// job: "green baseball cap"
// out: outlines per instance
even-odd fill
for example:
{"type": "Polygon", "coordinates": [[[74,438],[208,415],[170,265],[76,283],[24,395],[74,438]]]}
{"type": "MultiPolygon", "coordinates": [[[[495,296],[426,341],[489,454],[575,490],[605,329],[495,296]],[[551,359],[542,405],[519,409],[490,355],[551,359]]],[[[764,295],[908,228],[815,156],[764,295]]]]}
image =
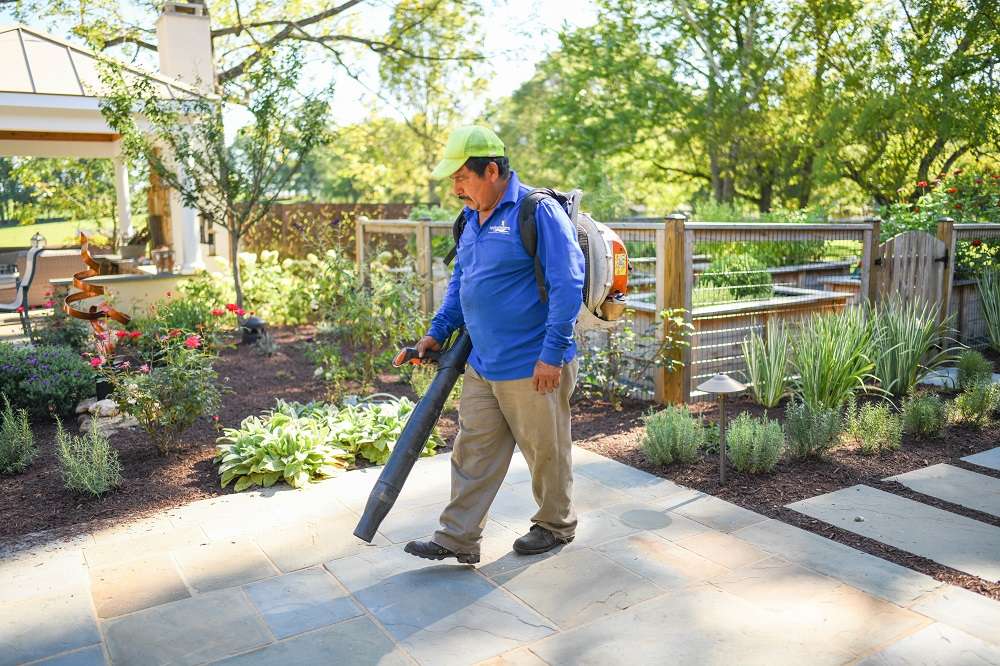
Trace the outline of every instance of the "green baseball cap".
{"type": "Polygon", "coordinates": [[[461,168],[470,157],[497,157],[505,155],[505,146],[498,136],[490,129],[482,126],[473,125],[456,128],[450,135],[441,160],[433,170],[431,176],[435,178],[446,178],[461,168]]]}

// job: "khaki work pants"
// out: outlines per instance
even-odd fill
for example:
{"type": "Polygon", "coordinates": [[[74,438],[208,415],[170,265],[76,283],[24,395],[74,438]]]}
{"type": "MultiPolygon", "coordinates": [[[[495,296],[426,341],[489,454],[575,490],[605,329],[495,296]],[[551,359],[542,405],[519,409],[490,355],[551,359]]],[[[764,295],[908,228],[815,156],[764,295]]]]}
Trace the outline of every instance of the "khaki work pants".
{"type": "Polygon", "coordinates": [[[541,394],[534,389],[532,378],[504,381],[490,381],[483,378],[469,365],[466,369],[459,411],[460,428],[451,458],[452,486],[451,500],[440,516],[441,529],[434,534],[432,541],[455,552],[477,553],[489,509],[507,473],[516,443],[524,455],[531,474],[533,495],[540,509],[530,520],[562,538],[573,537],[577,522],[572,503],[572,477],[570,409],[569,401],[577,379],[578,359],[563,366],[559,387],[551,393],[541,394]]]}

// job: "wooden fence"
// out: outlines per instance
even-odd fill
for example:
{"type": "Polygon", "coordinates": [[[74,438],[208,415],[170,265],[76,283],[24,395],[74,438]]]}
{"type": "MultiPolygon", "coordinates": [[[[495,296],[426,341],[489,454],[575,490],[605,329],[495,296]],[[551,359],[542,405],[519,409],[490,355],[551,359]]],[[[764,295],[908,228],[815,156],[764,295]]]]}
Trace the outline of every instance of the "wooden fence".
{"type": "MultiPolygon", "coordinates": [[[[928,293],[935,293],[944,312],[955,314],[959,338],[971,344],[984,338],[984,325],[974,283],[956,272],[955,248],[984,237],[1000,242],[1000,225],[939,225],[936,236],[948,256],[942,260],[932,253],[932,244],[922,240],[922,263],[906,262],[902,277],[894,273],[893,245],[879,244],[880,223],[877,219],[841,220],[823,224],[796,224],[691,222],[676,214],[663,221],[615,222],[608,223],[628,245],[632,267],[628,300],[637,334],[662,335],[657,325],[658,313],[669,308],[682,308],[693,327],[690,347],[679,351],[684,370],[672,374],[655,367],[635,385],[642,394],[661,402],[687,402],[705,398],[695,387],[711,375],[724,371],[745,380],[742,342],[752,333],[764,334],[769,325],[794,323],[813,314],[857,307],[879,297],[879,290],[897,289],[925,278],[935,282],[928,293]],[[942,268],[935,273],[921,272],[923,265],[942,268]]],[[[441,260],[451,244],[451,223],[407,220],[370,220],[360,217],[354,240],[359,270],[364,270],[373,247],[388,245],[407,249],[414,259],[411,268],[423,277],[422,306],[430,313],[440,304],[450,273],[441,260]]]]}

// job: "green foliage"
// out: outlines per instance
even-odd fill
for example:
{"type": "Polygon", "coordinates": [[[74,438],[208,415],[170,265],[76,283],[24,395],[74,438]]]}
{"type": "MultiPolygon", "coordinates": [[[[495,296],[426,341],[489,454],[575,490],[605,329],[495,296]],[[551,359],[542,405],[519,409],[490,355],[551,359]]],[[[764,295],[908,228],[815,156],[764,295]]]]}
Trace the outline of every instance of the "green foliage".
{"type": "Polygon", "coordinates": [[[769,298],[773,293],[772,277],[765,264],[749,254],[739,254],[735,255],[724,255],[713,259],[705,271],[699,276],[698,286],[703,289],[710,287],[725,288],[736,295],[739,300],[769,298]]]}
{"type": "Polygon", "coordinates": [[[87,323],[69,316],[63,310],[58,303],[54,303],[53,311],[51,316],[42,318],[33,323],[33,338],[36,345],[43,346],[63,346],[68,347],[79,353],[86,350],[91,336],[91,328],[87,323]]]}
{"type": "Polygon", "coordinates": [[[766,327],[766,339],[755,332],[741,344],[747,368],[748,379],[757,402],[766,407],[774,407],[788,393],[789,338],[784,327],[779,324],[766,327]]]}
{"type": "MultiPolygon", "coordinates": [[[[985,172],[959,169],[949,173],[942,173],[937,177],[908,183],[899,190],[899,199],[883,208],[882,241],[907,230],[920,230],[934,233],[941,217],[950,217],[960,224],[964,222],[979,222],[1000,220],[1000,180],[985,172]]],[[[982,241],[962,248],[957,257],[956,270],[963,277],[972,276],[991,266],[1000,268],[997,245],[982,241]]]]}
{"type": "Polygon", "coordinates": [[[953,360],[956,349],[952,347],[940,347],[948,341],[953,319],[949,317],[939,322],[938,306],[930,304],[918,304],[893,297],[887,304],[869,308],[869,314],[873,328],[872,348],[875,353],[875,366],[874,373],[884,391],[897,398],[909,394],[923,375],[953,360]]]}
{"type": "Polygon", "coordinates": [[[279,400],[275,409],[263,417],[251,416],[245,418],[237,429],[226,428],[217,442],[217,454],[215,460],[218,464],[222,488],[235,481],[234,489],[238,492],[255,486],[269,487],[281,480],[298,489],[315,480],[332,476],[347,468],[354,456],[335,444],[330,425],[337,415],[337,408],[315,403],[306,404],[288,403],[279,400]]]}
{"type": "Polygon", "coordinates": [[[166,455],[176,446],[179,436],[201,416],[215,414],[221,403],[221,394],[217,383],[217,375],[212,367],[213,355],[196,348],[188,348],[177,336],[162,341],[153,363],[139,367],[120,365],[116,368],[105,367],[102,372],[113,388],[113,398],[122,412],[135,418],[162,454],[166,455]]]}
{"type": "Polygon", "coordinates": [[[698,450],[706,442],[706,429],[700,421],[691,415],[684,406],[669,406],[662,410],[645,416],[645,432],[642,442],[643,451],[652,463],[659,465],[667,465],[675,462],[683,464],[694,462],[698,457],[698,450]]]}
{"type": "Polygon", "coordinates": [[[774,469],[783,452],[785,444],[783,432],[779,421],[753,417],[747,413],[741,413],[731,422],[726,432],[728,458],[736,470],[754,474],[770,472],[774,469]]]}
{"type": "Polygon", "coordinates": [[[578,382],[585,396],[599,397],[611,403],[614,409],[622,410],[622,402],[626,397],[638,395],[651,367],[662,367],[668,372],[676,372],[684,365],[679,359],[681,348],[688,346],[693,325],[686,320],[685,311],[679,308],[662,310],[659,315],[658,330],[652,328],[639,334],[635,327],[635,310],[627,309],[624,314],[607,333],[586,332],[578,336],[580,366],[578,382]]]}
{"type": "Polygon", "coordinates": [[[87,362],[72,348],[60,346],[19,346],[0,342],[0,393],[7,395],[15,408],[25,408],[31,415],[42,417],[65,416],[73,413],[77,404],[83,399],[93,395],[95,388],[95,376],[87,362]]]}
{"type": "Polygon", "coordinates": [[[937,437],[941,432],[947,420],[947,411],[945,403],[939,396],[928,393],[911,395],[903,402],[902,415],[904,431],[919,437],[937,437]]]}
{"type": "Polygon", "coordinates": [[[112,447],[107,437],[95,428],[80,437],[64,432],[61,421],[57,421],[57,431],[56,436],[57,454],[65,487],[75,493],[99,496],[121,485],[122,481],[121,473],[122,468],[117,451],[112,447]]]}
{"type": "Polygon", "coordinates": [[[129,324],[129,328],[142,334],[135,339],[123,338],[118,342],[119,351],[124,352],[129,344],[135,348],[140,356],[147,359],[155,357],[162,345],[163,338],[173,335],[172,339],[183,339],[192,334],[201,337],[203,350],[213,352],[217,351],[225,332],[235,328],[236,324],[235,316],[224,308],[221,303],[209,304],[197,298],[189,298],[182,294],[171,294],[170,296],[153,304],[145,315],[134,317],[129,324]]]}
{"type": "Polygon", "coordinates": [[[26,410],[20,409],[15,412],[6,395],[2,395],[4,403],[4,408],[0,414],[0,475],[18,474],[24,471],[30,464],[38,453],[29,424],[26,410]]]}
{"type": "Polygon", "coordinates": [[[984,383],[980,383],[964,388],[950,405],[948,411],[948,420],[953,423],[980,427],[984,427],[992,423],[996,412],[1000,411],[1000,385],[984,383]]]}
{"type": "Polygon", "coordinates": [[[875,367],[872,346],[873,332],[863,312],[858,307],[827,315],[814,315],[804,321],[793,346],[792,366],[797,376],[793,380],[793,391],[810,407],[840,408],[858,389],[866,389],[875,367]]]}
{"type": "MultiPolygon", "coordinates": [[[[281,480],[297,488],[319,479],[328,477],[348,468],[358,456],[375,464],[384,464],[415,405],[405,398],[394,398],[380,403],[368,402],[339,408],[333,404],[315,403],[303,404],[278,400],[275,408],[262,417],[248,416],[237,429],[226,428],[218,441],[216,460],[223,488],[233,481],[237,492],[255,486],[268,487],[281,480]]],[[[422,454],[431,456],[442,441],[435,431],[422,454]]]]}
{"type": "Polygon", "coordinates": [[[964,389],[979,384],[990,382],[993,371],[992,363],[976,350],[969,349],[962,352],[958,357],[957,367],[958,375],[958,389],[964,389]]]}
{"type": "MultiPolygon", "coordinates": [[[[409,383],[419,398],[422,398],[430,386],[437,373],[437,366],[429,365],[418,365],[413,368],[410,374],[409,383]]],[[[459,376],[458,380],[449,395],[445,403],[444,410],[457,410],[463,386],[463,377],[459,376]]]]}
{"type": "Polygon", "coordinates": [[[314,318],[313,295],[318,286],[309,279],[319,272],[318,261],[285,259],[280,261],[277,252],[266,250],[257,255],[243,253],[240,257],[246,309],[254,311],[268,323],[274,325],[297,325],[305,323],[314,318]]]}
{"type": "Polygon", "coordinates": [[[788,403],[785,410],[785,431],[789,452],[793,458],[799,459],[810,458],[820,458],[828,450],[838,442],[843,426],[839,410],[820,406],[811,407],[800,401],[794,400],[788,403]]]}
{"type": "MultiPolygon", "coordinates": [[[[435,205],[430,206],[421,205],[413,208],[409,215],[409,219],[414,220],[421,220],[442,221],[453,222],[455,219],[459,210],[435,205]]],[[[445,239],[450,240],[450,235],[445,239]]]]}
{"type": "Polygon", "coordinates": [[[893,412],[887,403],[867,403],[859,408],[852,396],[847,407],[845,417],[845,430],[860,447],[861,453],[871,455],[899,449],[902,443],[903,425],[901,418],[893,412]]]}
{"type": "Polygon", "coordinates": [[[992,269],[982,272],[977,279],[977,284],[983,316],[986,322],[989,344],[995,351],[1000,352],[1000,269],[992,269]]]}

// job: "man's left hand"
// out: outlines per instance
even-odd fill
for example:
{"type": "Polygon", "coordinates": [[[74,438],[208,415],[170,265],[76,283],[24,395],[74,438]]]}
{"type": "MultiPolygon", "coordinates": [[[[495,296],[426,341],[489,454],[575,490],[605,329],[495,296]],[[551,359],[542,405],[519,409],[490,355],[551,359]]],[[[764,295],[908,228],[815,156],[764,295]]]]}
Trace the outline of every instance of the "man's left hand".
{"type": "Polygon", "coordinates": [[[533,375],[533,384],[536,391],[545,394],[549,393],[557,389],[559,385],[561,374],[561,367],[548,364],[540,360],[535,363],[533,375]]]}

